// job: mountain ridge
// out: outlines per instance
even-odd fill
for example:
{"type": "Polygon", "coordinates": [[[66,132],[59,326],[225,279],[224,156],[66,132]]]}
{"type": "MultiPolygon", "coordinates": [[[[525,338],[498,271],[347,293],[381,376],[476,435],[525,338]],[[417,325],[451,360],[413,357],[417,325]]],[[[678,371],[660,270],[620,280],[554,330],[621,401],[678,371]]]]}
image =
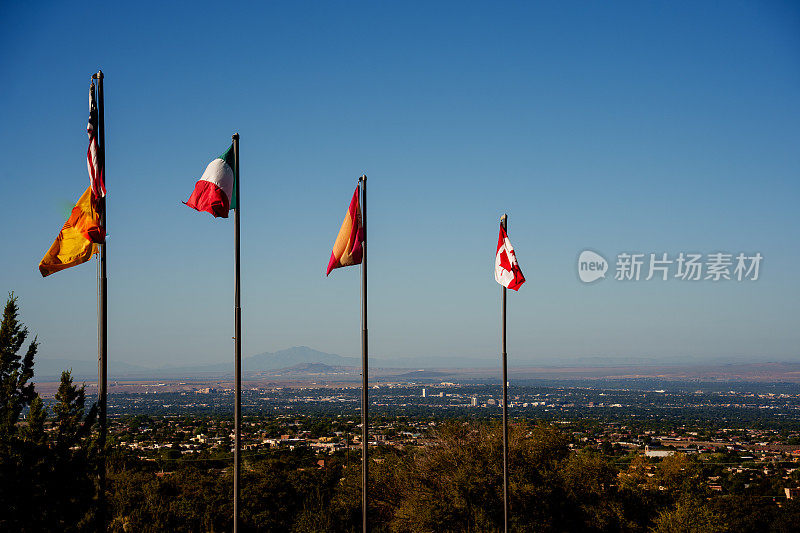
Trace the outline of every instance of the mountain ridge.
{"type": "MultiPolygon", "coordinates": [[[[306,346],[296,346],[274,352],[264,352],[243,358],[242,363],[243,372],[259,372],[285,369],[302,364],[319,363],[336,367],[360,366],[360,359],[353,357],[346,357],[316,350],[306,346]]],[[[188,376],[194,374],[224,374],[233,372],[233,362],[174,366],[148,367],[109,360],[109,378],[136,377],[146,376],[155,378],[188,376]]],[[[64,359],[43,359],[35,361],[35,378],[40,381],[60,379],[61,371],[72,369],[73,377],[77,379],[93,379],[97,377],[97,367],[95,361],[64,359]]]]}

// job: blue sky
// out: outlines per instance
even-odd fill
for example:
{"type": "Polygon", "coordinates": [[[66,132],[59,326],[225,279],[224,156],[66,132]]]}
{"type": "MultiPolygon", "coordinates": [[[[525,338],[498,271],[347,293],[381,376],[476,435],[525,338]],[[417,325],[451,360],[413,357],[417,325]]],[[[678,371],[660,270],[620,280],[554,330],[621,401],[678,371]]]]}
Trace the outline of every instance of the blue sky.
{"type": "Polygon", "coordinates": [[[528,282],[509,298],[509,348],[512,364],[652,359],[661,361],[800,360],[798,331],[800,243],[800,7],[794,2],[512,2],[370,2],[177,3],[5,2],[0,7],[0,100],[5,111],[0,136],[4,198],[0,287],[19,295],[23,319],[42,341],[41,358],[94,359],[96,352],[96,270],[93,262],[41,279],[36,266],[88,181],[85,168],[87,92],[90,73],[105,71],[109,237],[110,360],[150,366],[229,361],[233,354],[233,224],[181,206],[208,162],[227,148],[232,132],[241,133],[244,355],[303,345],[348,356],[360,353],[359,270],[351,267],[323,277],[331,247],[359,174],[369,175],[370,351],[387,361],[404,356],[497,360],[499,332],[499,289],[492,276],[499,215],[510,213],[509,234],[528,282]],[[760,252],[765,259],[757,282],[601,281],[585,286],[576,277],[577,254],[588,247],[613,262],[617,252],[760,252]]]}

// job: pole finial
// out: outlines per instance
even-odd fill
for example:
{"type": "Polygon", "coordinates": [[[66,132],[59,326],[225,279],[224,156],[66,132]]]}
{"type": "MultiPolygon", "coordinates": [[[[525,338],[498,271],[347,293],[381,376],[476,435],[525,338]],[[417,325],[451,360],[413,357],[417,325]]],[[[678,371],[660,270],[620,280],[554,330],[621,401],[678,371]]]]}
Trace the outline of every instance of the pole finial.
{"type": "Polygon", "coordinates": [[[237,132],[232,135],[232,140],[238,140],[239,138],[239,133],[237,132]]]}
{"type": "Polygon", "coordinates": [[[103,70],[98,70],[97,74],[96,75],[97,79],[103,79],[104,75],[102,71],[103,70]]]}
{"type": "Polygon", "coordinates": [[[358,179],[359,182],[365,182],[367,178],[366,174],[362,174],[358,179]]]}

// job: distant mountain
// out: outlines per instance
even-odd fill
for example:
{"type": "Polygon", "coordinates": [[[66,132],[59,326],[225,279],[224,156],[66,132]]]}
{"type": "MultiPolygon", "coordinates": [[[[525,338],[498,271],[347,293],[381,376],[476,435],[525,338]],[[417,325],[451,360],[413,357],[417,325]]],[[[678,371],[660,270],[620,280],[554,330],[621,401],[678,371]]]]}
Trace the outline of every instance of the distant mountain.
{"type": "Polygon", "coordinates": [[[410,380],[430,378],[439,378],[439,377],[451,375],[453,373],[420,369],[415,371],[399,374],[395,376],[398,379],[404,379],[410,380]]]}
{"type": "MultiPolygon", "coordinates": [[[[481,368],[496,368],[499,364],[499,357],[487,357],[483,358],[473,357],[441,356],[398,356],[394,357],[376,356],[370,356],[370,366],[386,368],[425,369],[481,368]]],[[[357,364],[360,366],[360,359],[357,364]]]]}
{"type": "MultiPolygon", "coordinates": [[[[93,380],[97,378],[98,369],[96,360],[88,361],[84,360],[62,359],[40,359],[36,358],[34,362],[34,381],[55,381],[60,380],[61,372],[67,370],[71,370],[73,378],[77,381],[84,380],[93,380]]],[[[116,361],[109,361],[109,375],[152,373],[151,369],[144,367],[116,361]]]]}
{"type": "Polygon", "coordinates": [[[352,367],[333,366],[322,363],[301,363],[290,367],[277,370],[263,371],[255,373],[256,376],[267,377],[338,377],[349,376],[353,374],[357,374],[357,370],[352,367]]]}
{"type": "MultiPolygon", "coordinates": [[[[260,372],[285,369],[299,365],[315,363],[336,367],[360,366],[360,359],[322,352],[305,346],[298,346],[270,353],[267,352],[244,358],[242,362],[243,373],[260,372]]],[[[109,360],[109,378],[147,379],[152,378],[207,377],[218,375],[228,375],[233,373],[233,362],[196,365],[167,366],[159,368],[140,366],[109,360]]],[[[35,380],[40,381],[54,381],[60,379],[61,371],[71,369],[75,380],[94,380],[97,376],[97,361],[57,359],[41,359],[35,361],[35,380]]],[[[298,368],[296,374],[303,370],[298,368]]],[[[310,368],[305,371],[311,372],[310,368]]]]}
{"type": "Polygon", "coordinates": [[[282,371],[304,372],[309,373],[323,373],[336,371],[342,368],[329,365],[322,363],[302,363],[288,368],[282,369],[282,371]]]}
{"type": "MultiPolygon", "coordinates": [[[[635,379],[658,376],[667,379],[685,379],[750,381],[785,381],[800,382],[800,361],[780,362],[759,361],[757,356],[743,364],[734,359],[726,362],[696,360],[691,364],[682,363],[681,357],[643,358],[587,358],[563,361],[558,364],[543,361],[531,362],[519,357],[510,361],[514,379],[635,379]],[[615,366],[609,362],[620,360],[615,366]]],[[[277,377],[318,379],[327,377],[335,380],[358,379],[361,367],[361,358],[346,357],[313,349],[306,346],[296,346],[284,350],[263,353],[243,358],[242,370],[245,377],[277,377]]],[[[499,358],[495,356],[482,358],[401,356],[386,357],[370,356],[370,370],[373,378],[379,377],[410,381],[445,379],[480,380],[495,379],[499,371],[499,358]]],[[[231,356],[225,363],[176,365],[157,368],[134,365],[114,360],[109,361],[109,379],[132,380],[167,379],[230,379],[233,375],[233,361],[231,356]]],[[[58,381],[63,370],[72,369],[75,381],[94,381],[97,377],[97,364],[95,360],[45,359],[36,358],[34,381],[58,381]]]]}
{"type": "Polygon", "coordinates": [[[345,357],[335,354],[326,353],[304,346],[298,346],[275,352],[266,352],[243,359],[243,370],[247,372],[284,369],[305,363],[319,363],[332,366],[360,366],[360,359],[352,357],[345,357]]]}

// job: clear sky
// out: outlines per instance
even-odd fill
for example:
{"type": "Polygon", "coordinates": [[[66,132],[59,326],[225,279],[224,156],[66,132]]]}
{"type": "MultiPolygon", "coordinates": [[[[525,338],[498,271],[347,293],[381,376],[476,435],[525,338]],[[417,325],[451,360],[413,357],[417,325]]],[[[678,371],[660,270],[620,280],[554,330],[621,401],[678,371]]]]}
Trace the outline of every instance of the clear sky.
{"type": "Polygon", "coordinates": [[[96,268],[93,262],[41,279],[36,266],[88,182],[85,161],[89,74],[101,68],[105,72],[109,252],[110,360],[152,366],[233,360],[233,223],[182,206],[208,162],[227,148],[233,131],[241,134],[243,338],[245,356],[301,344],[348,356],[360,354],[359,269],[341,269],[324,278],[326,263],[359,174],[369,175],[370,352],[387,360],[403,356],[497,360],[499,347],[499,287],[492,277],[499,215],[509,213],[509,234],[528,282],[508,299],[510,363],[576,363],[649,357],[663,361],[800,360],[800,272],[800,8],[796,2],[185,2],[42,2],[0,2],[0,146],[3,195],[0,288],[19,295],[23,319],[42,341],[41,358],[93,359],[96,355],[96,268]],[[615,281],[612,274],[617,253],[760,252],[764,257],[758,282],[615,281]],[[612,262],[607,279],[584,285],[577,277],[577,255],[588,247],[612,262]]]}

